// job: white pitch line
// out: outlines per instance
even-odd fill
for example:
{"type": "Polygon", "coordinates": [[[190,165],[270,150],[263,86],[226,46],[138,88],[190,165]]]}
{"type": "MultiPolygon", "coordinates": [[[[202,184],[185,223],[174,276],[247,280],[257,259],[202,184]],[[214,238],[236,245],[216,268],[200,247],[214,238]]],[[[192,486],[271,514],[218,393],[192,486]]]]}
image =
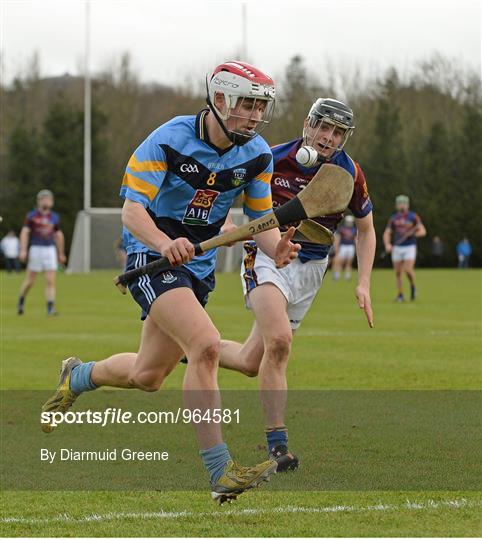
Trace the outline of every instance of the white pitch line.
{"type": "Polygon", "coordinates": [[[140,520],[159,519],[204,518],[215,518],[225,516],[241,517],[245,515],[288,514],[292,513],[313,514],[352,512],[377,512],[406,510],[410,511],[431,510],[441,508],[457,509],[478,507],[482,505],[482,500],[470,501],[463,499],[440,501],[429,500],[424,502],[411,501],[407,500],[404,504],[399,505],[379,503],[375,505],[366,506],[340,505],[324,507],[310,507],[288,506],[269,509],[246,509],[204,512],[197,513],[188,511],[172,512],[167,511],[149,512],[111,512],[104,514],[93,514],[76,517],[66,514],[62,514],[48,518],[4,517],[0,519],[0,523],[21,524],[33,525],[40,524],[67,523],[95,523],[123,519],[136,519],[140,520]]]}
{"type": "MultiPolygon", "coordinates": [[[[358,337],[367,335],[366,331],[323,330],[301,329],[295,334],[304,337],[358,337]]],[[[479,336],[479,332],[476,329],[472,330],[458,330],[424,331],[419,331],[419,337],[444,336],[452,336],[469,337],[473,336],[475,338],[479,336]]],[[[397,331],[385,330],[381,330],[377,329],[376,335],[380,337],[404,337],[409,335],[413,335],[413,331],[407,330],[408,331],[401,330],[397,331]]]]}

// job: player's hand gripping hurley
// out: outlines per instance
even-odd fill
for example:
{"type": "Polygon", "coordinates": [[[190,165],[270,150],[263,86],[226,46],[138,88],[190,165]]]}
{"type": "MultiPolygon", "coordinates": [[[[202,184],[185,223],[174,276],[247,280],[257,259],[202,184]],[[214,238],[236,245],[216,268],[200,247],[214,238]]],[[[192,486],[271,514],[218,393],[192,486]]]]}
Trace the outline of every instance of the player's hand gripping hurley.
{"type": "MultiPolygon", "coordinates": [[[[336,165],[324,164],[312,179],[306,188],[290,201],[268,214],[239,227],[232,231],[211,238],[198,244],[194,244],[196,256],[211,249],[223,246],[246,239],[261,232],[302,220],[310,218],[342,212],[346,209],[352,196],[354,185],[353,177],[344,169],[336,165]]],[[[160,258],[139,268],[134,269],[114,278],[114,283],[124,295],[127,285],[140,276],[172,267],[166,256],[160,258]]]]}

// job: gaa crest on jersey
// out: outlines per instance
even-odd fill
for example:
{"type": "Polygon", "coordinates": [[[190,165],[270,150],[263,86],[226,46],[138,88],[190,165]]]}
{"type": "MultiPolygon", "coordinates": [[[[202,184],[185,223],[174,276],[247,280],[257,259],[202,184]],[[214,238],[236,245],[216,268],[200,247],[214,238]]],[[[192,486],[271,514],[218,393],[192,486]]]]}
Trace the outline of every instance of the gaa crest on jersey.
{"type": "Polygon", "coordinates": [[[221,192],[207,189],[197,189],[195,194],[189,203],[187,207],[183,218],[182,223],[190,225],[209,225],[209,218],[214,202],[221,192]]]}
{"type": "Polygon", "coordinates": [[[247,173],[247,170],[244,168],[238,168],[233,170],[233,177],[231,181],[232,185],[236,187],[240,186],[244,181],[247,173]]]}

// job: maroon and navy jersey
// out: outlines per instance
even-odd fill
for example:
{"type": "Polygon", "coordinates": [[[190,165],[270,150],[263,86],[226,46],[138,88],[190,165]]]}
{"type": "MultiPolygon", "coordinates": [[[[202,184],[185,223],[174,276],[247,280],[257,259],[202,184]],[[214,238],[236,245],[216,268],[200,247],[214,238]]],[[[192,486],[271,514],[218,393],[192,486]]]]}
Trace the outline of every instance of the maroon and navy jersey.
{"type": "Polygon", "coordinates": [[[30,244],[33,245],[46,246],[55,245],[54,234],[60,227],[60,221],[59,216],[57,213],[50,211],[44,214],[37,209],[28,213],[25,219],[24,225],[30,229],[30,244]]]}
{"type": "Polygon", "coordinates": [[[405,212],[397,212],[392,214],[387,224],[387,228],[391,229],[393,235],[392,240],[392,244],[399,246],[403,246],[416,245],[416,238],[413,234],[403,240],[404,235],[415,226],[421,223],[421,218],[414,212],[409,211],[405,212]]]}
{"type": "MultiPolygon", "coordinates": [[[[271,181],[273,208],[277,208],[290,200],[306,187],[319,169],[321,165],[308,168],[304,167],[297,162],[295,156],[303,142],[301,138],[292,141],[273,147],[272,151],[274,160],[274,172],[271,181]]],[[[329,162],[343,168],[349,172],[354,179],[354,191],[348,207],[356,218],[362,218],[368,215],[372,210],[373,206],[369,196],[365,177],[361,167],[343,150],[337,153],[329,162]]],[[[326,257],[330,249],[330,245],[322,245],[305,242],[301,242],[302,249],[299,253],[299,259],[303,262],[313,259],[322,259],[326,257]]],[[[329,229],[334,233],[343,216],[343,212],[314,218],[316,221],[329,229]]]]}
{"type": "Polygon", "coordinates": [[[340,245],[354,245],[357,232],[357,228],[354,226],[342,225],[337,232],[340,238],[340,245]]]}

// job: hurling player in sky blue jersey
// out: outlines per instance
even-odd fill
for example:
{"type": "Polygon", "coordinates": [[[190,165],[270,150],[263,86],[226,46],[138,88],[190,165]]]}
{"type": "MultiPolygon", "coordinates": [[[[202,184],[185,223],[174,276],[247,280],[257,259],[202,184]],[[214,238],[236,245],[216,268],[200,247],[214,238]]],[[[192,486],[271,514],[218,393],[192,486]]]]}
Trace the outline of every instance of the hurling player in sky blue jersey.
{"type": "MultiPolygon", "coordinates": [[[[286,372],[293,334],[300,325],[322,283],[327,268],[330,245],[321,245],[300,241],[301,247],[298,258],[286,268],[276,268],[262,247],[256,239],[245,244],[246,253],[241,273],[246,305],[254,311],[255,322],[250,335],[244,344],[223,340],[221,344],[220,366],[240,371],[249,376],[258,376],[266,423],[267,448],[269,456],[278,462],[278,472],[298,468],[298,458],[288,450],[288,437],[285,422],[286,391],[287,387],[286,372]]],[[[372,207],[362,169],[342,148],[354,129],[353,111],[343,103],[333,99],[320,98],[313,104],[304,123],[303,137],[273,148],[274,170],[272,181],[273,206],[282,205],[302,190],[311,180],[324,162],[344,167],[354,178],[354,192],[348,207],[354,216],[357,230],[358,284],[355,292],[359,307],[364,310],[369,326],[374,326],[370,295],[370,279],[375,250],[376,240],[372,216],[372,207]],[[310,146],[311,160],[304,166],[297,162],[297,154],[302,146],[310,146]]],[[[318,217],[314,220],[334,232],[344,216],[343,213],[318,217]]]]}
{"type": "Polygon", "coordinates": [[[404,302],[404,298],[402,278],[404,271],[410,283],[410,298],[413,302],[416,298],[416,290],[414,266],[416,261],[417,247],[417,238],[426,236],[426,230],[420,217],[414,212],[409,210],[410,201],[408,196],[404,195],[398,195],[395,200],[396,212],[391,215],[383,235],[383,240],[386,253],[390,253],[394,270],[395,270],[397,286],[396,302],[404,302]]]}
{"type": "Polygon", "coordinates": [[[60,219],[58,214],[52,211],[54,200],[53,194],[50,190],[44,189],[37,194],[37,207],[27,214],[20,236],[20,246],[19,261],[27,263],[27,274],[21,286],[17,306],[17,312],[20,316],[24,314],[26,295],[35,282],[38,273],[44,272],[45,278],[45,295],[48,316],[57,315],[55,308],[56,284],[56,273],[59,264],[65,264],[66,260],[64,249],[64,236],[60,228],[60,219]]]}
{"type": "MultiPolygon", "coordinates": [[[[196,257],[193,244],[211,237],[219,232],[236,197],[242,193],[245,213],[253,219],[272,210],[270,183],[272,172],[272,156],[268,145],[257,133],[270,120],[273,112],[275,91],[272,79],[256,68],[242,62],[227,62],[217,67],[207,82],[208,107],[195,116],[177,117],[158,128],[136,149],[127,166],[121,190],[124,203],[122,212],[124,244],[128,253],[127,269],[138,267],[161,256],[167,257],[172,265],[170,269],[141,277],[130,285],[130,292],[142,310],[143,327],[140,347],[137,353],[118,353],[103,361],[83,363],[75,358],[65,360],[56,394],[43,406],[46,412],[67,409],[81,392],[104,385],[153,391],[157,390],[185,353],[190,358],[183,384],[186,409],[212,412],[221,405],[217,381],[220,334],[203,308],[214,285],[215,249],[196,257]]],[[[256,485],[276,471],[276,462],[269,460],[254,467],[241,467],[233,462],[222,436],[220,423],[204,420],[193,424],[201,450],[201,457],[210,477],[213,499],[223,502],[256,485]]],[[[265,231],[256,236],[258,243],[279,267],[286,265],[296,258],[300,245],[289,242],[296,229],[292,228],[283,240],[278,230],[265,231]]],[[[53,426],[46,424],[43,431],[51,431],[53,426]]]]}

